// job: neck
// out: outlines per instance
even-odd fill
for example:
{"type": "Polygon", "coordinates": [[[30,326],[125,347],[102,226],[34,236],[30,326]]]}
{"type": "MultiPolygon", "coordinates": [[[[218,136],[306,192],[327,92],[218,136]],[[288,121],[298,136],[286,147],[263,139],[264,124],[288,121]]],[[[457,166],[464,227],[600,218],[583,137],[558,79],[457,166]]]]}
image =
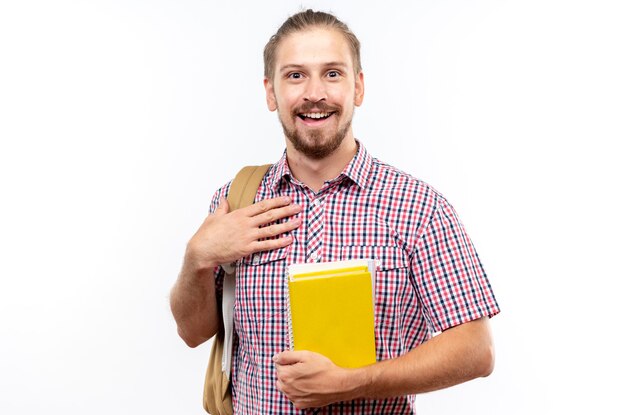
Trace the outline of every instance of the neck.
{"type": "Polygon", "coordinates": [[[287,158],[292,175],[301,182],[305,184],[314,191],[317,192],[321,189],[325,181],[331,180],[338,176],[353,158],[357,151],[358,146],[352,134],[348,134],[337,149],[330,155],[322,159],[311,159],[296,150],[287,139],[287,158]]]}

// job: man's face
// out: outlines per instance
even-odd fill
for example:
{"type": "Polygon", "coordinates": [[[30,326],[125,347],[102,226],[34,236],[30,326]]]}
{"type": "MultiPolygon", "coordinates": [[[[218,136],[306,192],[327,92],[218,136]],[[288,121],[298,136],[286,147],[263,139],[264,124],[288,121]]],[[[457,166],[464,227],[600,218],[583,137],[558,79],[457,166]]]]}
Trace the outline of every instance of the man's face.
{"type": "Polygon", "coordinates": [[[271,111],[277,110],[285,135],[295,149],[304,155],[313,159],[322,159],[337,149],[346,136],[351,135],[351,122],[355,106],[359,106],[363,98],[363,78],[362,73],[355,77],[350,47],[342,34],[335,30],[320,28],[313,28],[308,30],[294,33],[282,40],[276,51],[274,80],[265,79],[266,96],[268,107],[271,111]]]}

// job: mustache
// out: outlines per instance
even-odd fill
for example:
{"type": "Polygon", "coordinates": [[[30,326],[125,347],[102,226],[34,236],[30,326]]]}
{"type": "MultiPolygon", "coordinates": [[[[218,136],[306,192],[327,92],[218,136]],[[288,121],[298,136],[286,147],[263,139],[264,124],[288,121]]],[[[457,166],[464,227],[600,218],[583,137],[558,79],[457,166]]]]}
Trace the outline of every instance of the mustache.
{"type": "Polygon", "coordinates": [[[327,104],[324,102],[313,102],[307,101],[298,107],[293,111],[293,115],[296,116],[300,114],[314,112],[333,112],[340,113],[342,108],[327,104]]]}

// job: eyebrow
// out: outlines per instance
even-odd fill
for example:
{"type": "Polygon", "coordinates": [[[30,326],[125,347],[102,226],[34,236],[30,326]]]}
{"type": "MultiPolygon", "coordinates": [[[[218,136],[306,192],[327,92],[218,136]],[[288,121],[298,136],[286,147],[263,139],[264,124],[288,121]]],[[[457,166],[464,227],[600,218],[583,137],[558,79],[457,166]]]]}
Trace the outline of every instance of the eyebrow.
{"type": "MultiPolygon", "coordinates": [[[[349,68],[347,64],[339,61],[335,61],[331,62],[328,62],[321,65],[326,68],[331,67],[345,69],[349,68]]],[[[296,69],[302,69],[306,67],[305,65],[295,64],[289,64],[282,66],[279,70],[281,73],[287,70],[296,69]]]]}

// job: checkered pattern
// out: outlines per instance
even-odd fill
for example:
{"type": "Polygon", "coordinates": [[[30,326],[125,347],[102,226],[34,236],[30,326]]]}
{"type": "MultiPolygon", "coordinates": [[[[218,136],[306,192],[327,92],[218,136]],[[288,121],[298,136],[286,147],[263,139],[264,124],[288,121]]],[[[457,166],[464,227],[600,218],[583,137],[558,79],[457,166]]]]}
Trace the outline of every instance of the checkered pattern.
{"type": "MultiPolygon", "coordinates": [[[[341,260],[359,258],[373,258],[377,260],[375,303],[375,325],[377,360],[389,359],[403,354],[431,338],[433,333],[484,316],[493,316],[500,311],[475,249],[450,204],[430,186],[370,156],[359,142],[359,150],[352,161],[336,179],[329,181],[316,193],[291,176],[285,155],[268,171],[257,193],[256,201],[286,195],[302,206],[303,225],[293,232],[294,243],[286,248],[257,253],[238,261],[235,309],[235,329],[238,335],[233,356],[233,397],[236,414],[413,414],[415,396],[378,400],[344,402],[315,410],[299,411],[275,388],[276,374],[271,356],[289,348],[286,271],[290,263],[341,260]]],[[[229,184],[217,191],[212,201],[211,212],[216,208],[220,197],[227,195],[229,184]]],[[[222,272],[217,272],[217,287],[221,286],[222,272]]]]}

